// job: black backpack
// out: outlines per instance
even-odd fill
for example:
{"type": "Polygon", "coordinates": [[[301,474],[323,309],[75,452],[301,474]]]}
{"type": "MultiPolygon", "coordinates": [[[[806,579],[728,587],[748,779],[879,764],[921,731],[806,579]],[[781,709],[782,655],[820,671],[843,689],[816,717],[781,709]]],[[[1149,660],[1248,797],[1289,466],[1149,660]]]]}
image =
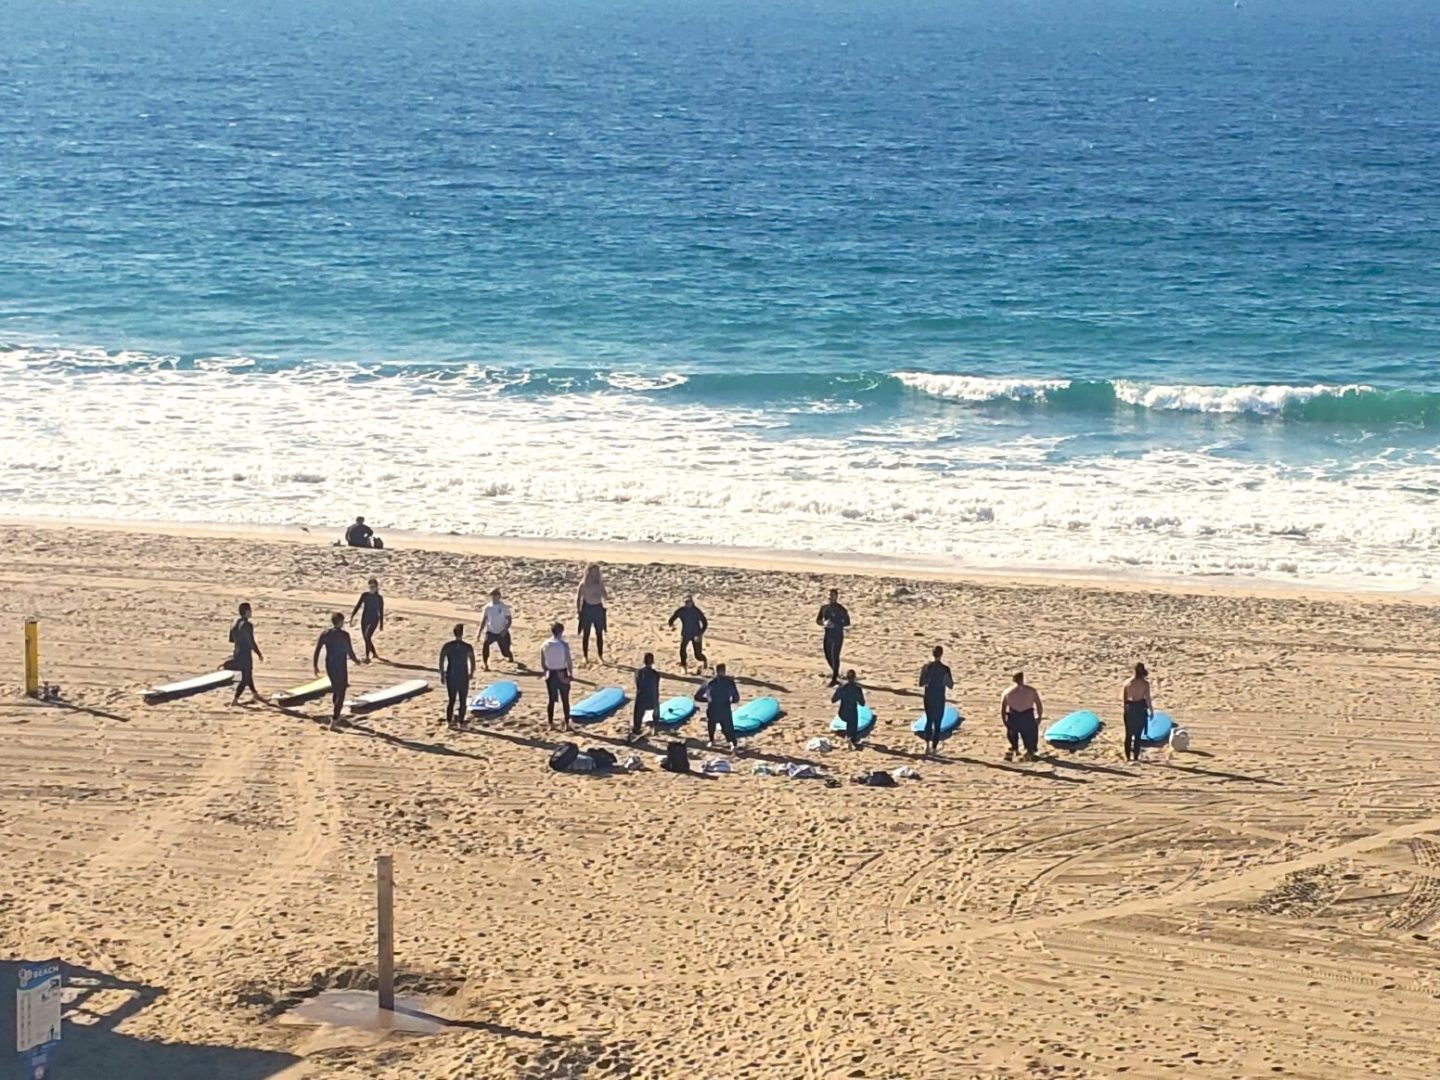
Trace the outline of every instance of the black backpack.
{"type": "Polygon", "coordinates": [[[660,766],[663,770],[675,773],[688,773],[690,769],[688,753],[685,743],[673,741],[667,744],[665,759],[660,766]]]}
{"type": "Polygon", "coordinates": [[[618,762],[613,753],[603,748],[596,747],[586,749],[585,754],[591,758],[594,763],[595,771],[599,772],[613,769],[618,762]]]}
{"type": "Polygon", "coordinates": [[[567,772],[579,756],[579,749],[576,744],[567,742],[559,745],[553,752],[549,760],[550,769],[559,772],[567,772]]]}
{"type": "Polygon", "coordinates": [[[856,776],[854,782],[865,786],[884,787],[896,787],[896,782],[890,773],[882,771],[873,771],[856,776]]]}

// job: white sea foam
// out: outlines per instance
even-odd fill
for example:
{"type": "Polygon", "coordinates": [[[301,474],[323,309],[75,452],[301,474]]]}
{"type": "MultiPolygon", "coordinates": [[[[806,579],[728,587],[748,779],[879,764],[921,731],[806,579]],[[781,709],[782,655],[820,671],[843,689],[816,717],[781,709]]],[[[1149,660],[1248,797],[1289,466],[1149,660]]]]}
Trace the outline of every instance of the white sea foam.
{"type": "Polygon", "coordinates": [[[1206,413],[1246,413],[1264,416],[1280,414],[1289,407],[1324,397],[1340,397],[1345,395],[1373,392],[1373,388],[1361,385],[1321,385],[1305,386],[1271,385],[1209,386],[1201,385],[1148,385],[1127,381],[1117,381],[1114,385],[1116,397],[1119,401],[1149,409],[1206,413]]]}
{"type": "Polygon", "coordinates": [[[1364,499],[1356,498],[1353,469],[1292,469],[1174,449],[1127,456],[1054,454],[1061,440],[1031,434],[982,442],[946,438],[923,425],[869,426],[855,440],[805,434],[773,413],[613,394],[484,396],[441,382],[418,394],[413,380],[336,381],[304,372],[277,376],[151,367],[142,376],[123,370],[74,376],[0,363],[0,512],[21,515],[291,523],[335,529],[361,511],[387,527],[443,532],[679,542],[953,558],[958,565],[1048,568],[1129,568],[1174,574],[1262,574],[1314,580],[1369,579],[1395,585],[1428,581],[1440,563],[1440,525],[1433,459],[1376,455],[1364,464],[1364,499]]]}
{"type": "Polygon", "coordinates": [[[978,403],[1003,400],[1022,401],[1043,401],[1048,393],[1071,386],[1069,379],[1047,379],[1000,378],[915,372],[896,372],[893,377],[903,385],[938,398],[955,401],[978,403]]]}

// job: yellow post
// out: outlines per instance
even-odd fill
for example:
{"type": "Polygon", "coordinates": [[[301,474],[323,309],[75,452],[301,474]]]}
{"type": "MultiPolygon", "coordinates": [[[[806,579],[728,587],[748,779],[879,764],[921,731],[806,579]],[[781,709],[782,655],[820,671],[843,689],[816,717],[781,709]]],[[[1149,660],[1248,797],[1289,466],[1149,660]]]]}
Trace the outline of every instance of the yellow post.
{"type": "Polygon", "coordinates": [[[38,618],[28,617],[24,623],[24,661],[25,693],[31,697],[38,697],[40,693],[38,618]]]}

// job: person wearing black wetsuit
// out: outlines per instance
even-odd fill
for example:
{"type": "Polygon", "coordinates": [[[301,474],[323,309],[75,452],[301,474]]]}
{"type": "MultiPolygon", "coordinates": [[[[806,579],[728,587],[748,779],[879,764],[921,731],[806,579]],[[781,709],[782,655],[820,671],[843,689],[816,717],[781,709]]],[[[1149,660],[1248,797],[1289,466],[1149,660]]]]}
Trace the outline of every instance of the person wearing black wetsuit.
{"type": "Polygon", "coordinates": [[[365,662],[369,663],[372,657],[379,659],[378,652],[374,644],[374,634],[384,627],[384,600],[380,593],[377,579],[371,577],[367,584],[367,590],[361,594],[352,611],[350,618],[352,625],[356,614],[360,614],[362,635],[365,649],[365,662]]]}
{"type": "Polygon", "coordinates": [[[925,665],[920,672],[919,684],[923,692],[925,719],[925,740],[928,754],[933,755],[938,753],[941,736],[941,725],[946,709],[946,692],[954,686],[951,670],[943,662],[943,647],[936,645],[933,651],[933,660],[925,665]]]}
{"type": "Polygon", "coordinates": [[[455,624],[453,631],[453,638],[441,648],[439,658],[439,671],[441,680],[447,691],[446,726],[452,728],[459,727],[465,720],[469,686],[475,670],[475,653],[473,647],[464,640],[464,624],[455,624]]]}
{"type": "Polygon", "coordinates": [[[832,696],[832,701],[837,703],[837,715],[845,723],[847,739],[852,750],[861,750],[859,735],[859,708],[865,704],[863,689],[857,680],[856,672],[852,669],[846,673],[844,682],[836,688],[832,696]]]}
{"type": "Polygon", "coordinates": [[[229,633],[229,641],[233,644],[232,665],[238,674],[235,692],[231,705],[238,704],[244,690],[249,689],[253,700],[260,700],[254,682],[253,673],[254,659],[264,660],[254,636],[254,627],[251,621],[251,604],[242,602],[238,609],[238,616],[229,633]]]}
{"type": "Polygon", "coordinates": [[[350,636],[344,628],[345,618],[344,613],[336,612],[331,617],[331,628],[323,632],[318,638],[312,659],[312,665],[315,675],[319,676],[320,656],[324,652],[326,674],[331,684],[333,714],[330,729],[334,728],[341,716],[348,688],[348,663],[361,663],[354,651],[350,636]]]}
{"type": "Polygon", "coordinates": [[[374,546],[374,531],[366,525],[364,517],[357,517],[354,523],[345,530],[344,539],[347,546],[363,548],[370,548],[374,546]]]}
{"type": "Polygon", "coordinates": [[[741,698],[734,679],[726,675],[726,665],[716,664],[714,676],[696,691],[695,700],[707,704],[707,728],[709,744],[713,747],[717,727],[721,729],[733,753],[738,747],[733,721],[733,707],[741,698]]]}
{"type": "Polygon", "coordinates": [[[1142,745],[1146,728],[1153,715],[1153,706],[1148,671],[1144,663],[1136,663],[1134,670],[1134,677],[1125,684],[1123,691],[1123,712],[1125,732],[1125,755],[1127,761],[1140,761],[1142,745]]]}
{"type": "Polygon", "coordinates": [[[696,604],[693,596],[687,596],[683,604],[673,613],[668,622],[668,626],[673,629],[678,620],[681,629],[680,658],[682,671],[688,671],[688,650],[692,645],[695,658],[703,670],[706,660],[703,651],[703,635],[708,629],[708,619],[696,604]]]}
{"type": "Polygon", "coordinates": [[[816,623],[824,628],[823,646],[825,659],[831,670],[831,686],[838,686],[840,682],[840,664],[846,628],[850,627],[850,617],[847,610],[838,602],[838,590],[832,589],[829,594],[829,602],[821,607],[817,616],[816,623]]]}
{"type": "Polygon", "coordinates": [[[635,671],[635,689],[632,725],[628,741],[634,742],[641,734],[643,721],[647,712],[651,714],[651,727],[653,733],[658,723],[658,714],[660,703],[660,674],[654,667],[654,654],[646,652],[643,658],[642,666],[635,671]]]}

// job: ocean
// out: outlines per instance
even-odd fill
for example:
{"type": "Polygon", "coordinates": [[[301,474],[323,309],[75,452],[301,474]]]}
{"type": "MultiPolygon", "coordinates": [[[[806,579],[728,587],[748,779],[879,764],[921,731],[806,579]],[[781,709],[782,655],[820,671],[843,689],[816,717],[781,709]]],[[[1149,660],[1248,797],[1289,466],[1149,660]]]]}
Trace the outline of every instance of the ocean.
{"type": "Polygon", "coordinates": [[[803,0],[283,2],[8,0],[0,42],[0,398],[0,515],[298,524],[336,531],[358,512],[384,530],[710,544],[908,557],[964,568],[1249,578],[1380,589],[1426,587],[1440,565],[1440,7],[1431,0],[803,0]]]}

